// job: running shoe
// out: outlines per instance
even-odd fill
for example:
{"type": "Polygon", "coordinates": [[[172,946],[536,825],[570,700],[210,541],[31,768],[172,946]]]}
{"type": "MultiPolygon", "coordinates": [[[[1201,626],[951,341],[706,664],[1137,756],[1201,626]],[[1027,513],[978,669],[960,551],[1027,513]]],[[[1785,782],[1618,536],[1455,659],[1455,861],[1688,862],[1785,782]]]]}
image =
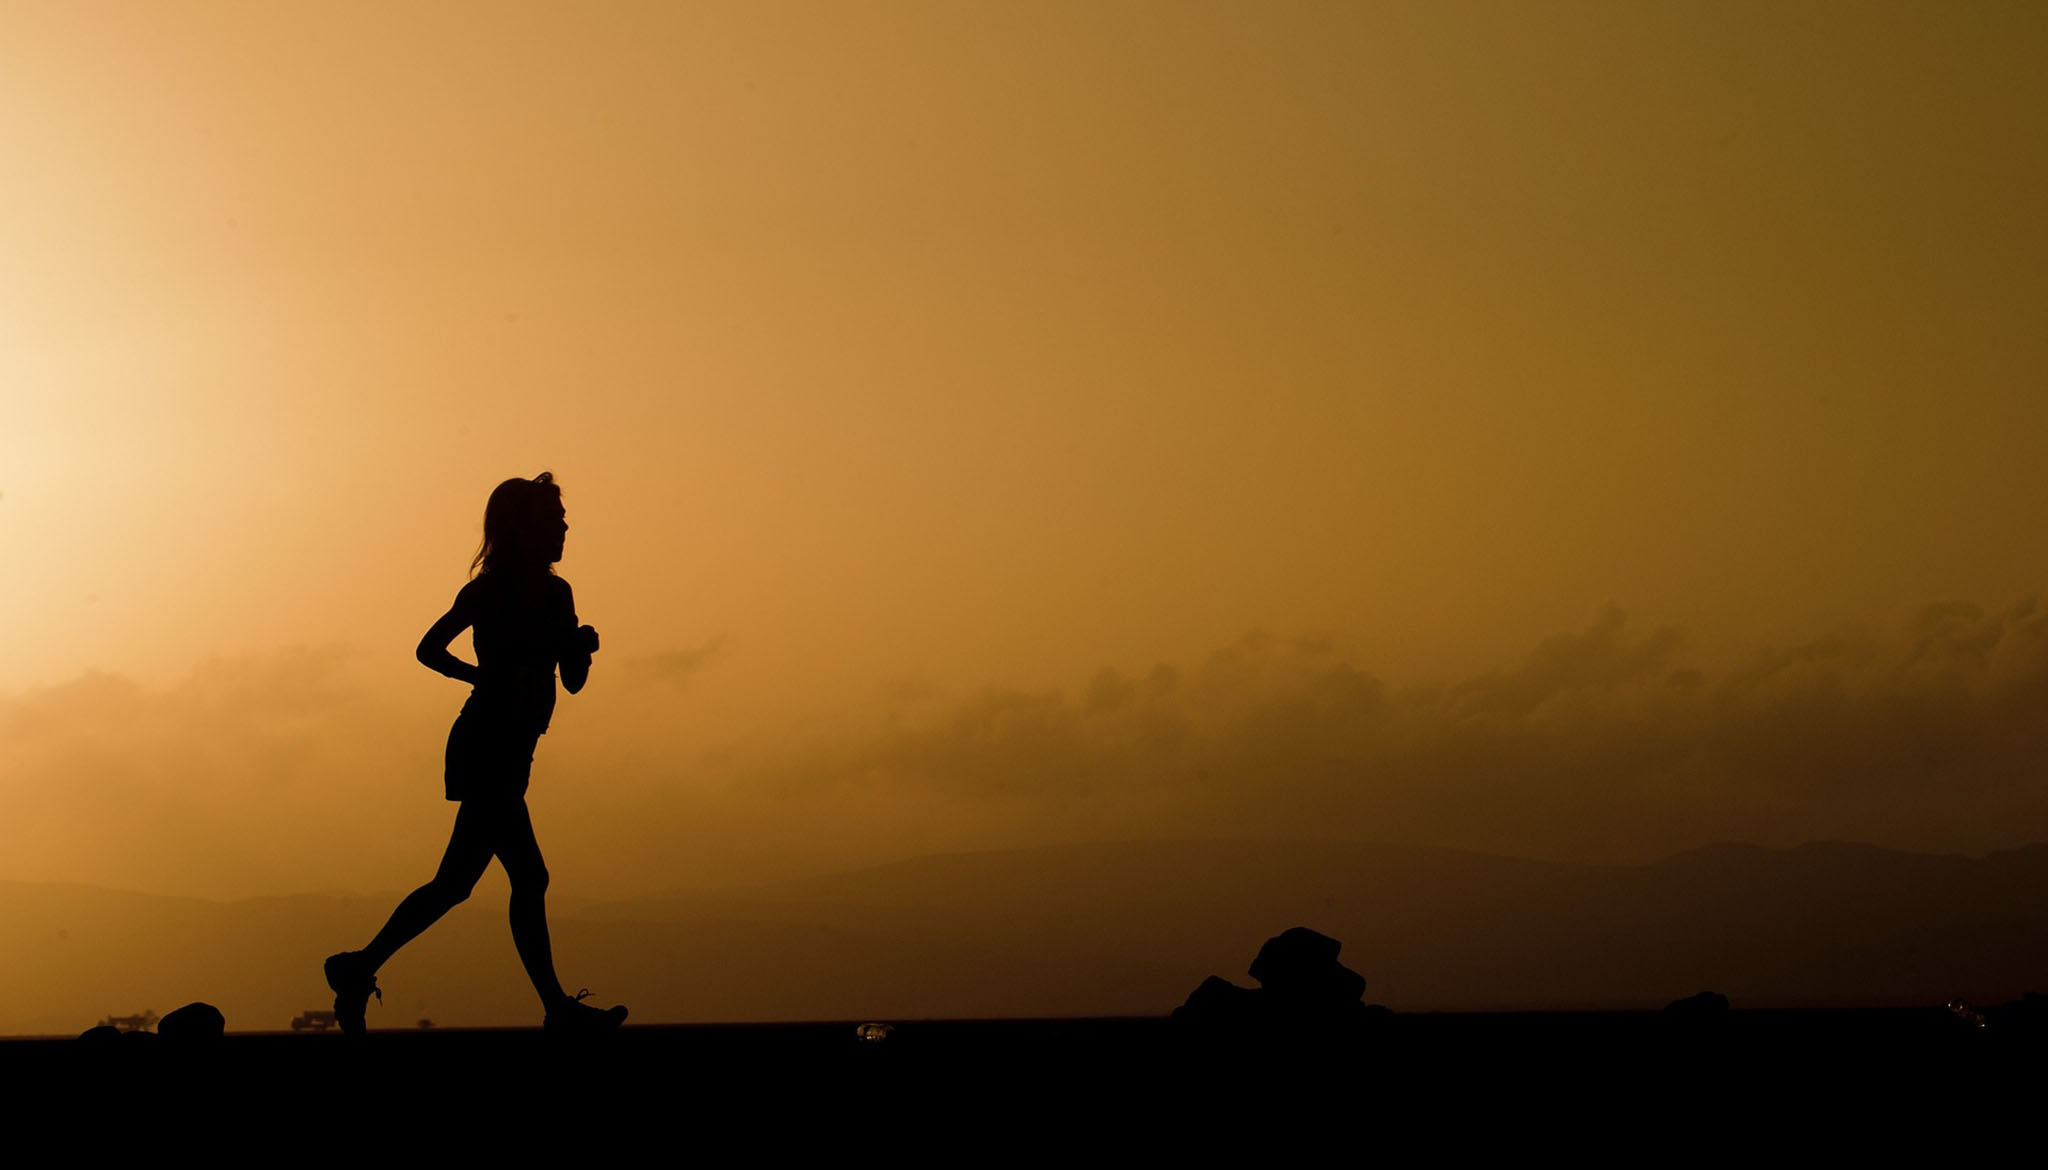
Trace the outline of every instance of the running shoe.
{"type": "Polygon", "coordinates": [[[336,1022],[345,1035],[362,1035],[366,1030],[366,1008],[368,999],[374,994],[381,1003],[382,993],[376,982],[374,971],[368,967],[361,952],[341,952],[325,959],[324,970],[326,980],[335,994],[334,1011],[336,1022]]]}
{"type": "Polygon", "coordinates": [[[573,997],[565,998],[546,1014],[544,1026],[547,1031],[586,1033],[604,1032],[617,1029],[627,1017],[628,1009],[622,1004],[606,1009],[600,1009],[583,1003],[592,993],[586,988],[581,990],[573,997]]]}

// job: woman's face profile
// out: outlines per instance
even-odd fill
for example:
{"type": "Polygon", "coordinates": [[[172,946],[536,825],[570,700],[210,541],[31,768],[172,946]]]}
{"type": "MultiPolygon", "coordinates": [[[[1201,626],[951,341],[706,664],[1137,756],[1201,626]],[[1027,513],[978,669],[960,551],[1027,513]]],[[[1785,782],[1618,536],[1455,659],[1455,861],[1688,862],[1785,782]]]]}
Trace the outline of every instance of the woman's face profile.
{"type": "Polygon", "coordinates": [[[552,509],[552,515],[546,524],[546,529],[551,535],[551,552],[550,563],[557,563],[563,558],[567,529],[565,508],[557,502],[552,509]]]}

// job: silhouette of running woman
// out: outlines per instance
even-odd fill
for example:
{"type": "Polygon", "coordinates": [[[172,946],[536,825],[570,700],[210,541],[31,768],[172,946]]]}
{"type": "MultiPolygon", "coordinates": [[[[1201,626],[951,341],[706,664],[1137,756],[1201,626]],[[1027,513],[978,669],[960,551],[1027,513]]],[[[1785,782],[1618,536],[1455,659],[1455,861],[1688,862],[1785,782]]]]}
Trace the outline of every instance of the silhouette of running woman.
{"type": "Polygon", "coordinates": [[[547,472],[532,480],[514,478],[499,484],[487,500],[481,545],[472,562],[472,578],[422,638],[416,656],[425,666],[474,687],[448,735],[445,772],[446,799],[460,802],[447,850],[433,879],[404,898],[367,948],[329,956],[323,971],[333,992],[336,1020],[346,1034],[362,1034],[368,997],[382,998],[375,974],[394,953],[467,898],[494,856],[502,862],[511,883],[510,926],[518,955],[544,1007],[546,1029],[594,1032],[616,1028],[628,1014],[624,1005],[601,1010],[565,993],[555,971],[543,899],[549,880],[524,799],[537,740],[547,729],[556,700],[555,668],[571,695],[582,690],[599,643],[595,629],[577,622],[570,585],[551,570],[563,555],[567,524],[559,486],[547,472]],[[475,665],[450,654],[448,646],[464,629],[474,627],[475,665]]]}

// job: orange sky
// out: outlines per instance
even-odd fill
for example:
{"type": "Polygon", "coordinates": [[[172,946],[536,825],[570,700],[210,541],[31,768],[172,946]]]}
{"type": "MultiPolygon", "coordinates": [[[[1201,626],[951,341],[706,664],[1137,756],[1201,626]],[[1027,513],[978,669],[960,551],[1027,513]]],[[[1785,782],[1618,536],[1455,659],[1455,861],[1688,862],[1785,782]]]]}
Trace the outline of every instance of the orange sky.
{"type": "MultiPolygon", "coordinates": [[[[460,690],[413,665],[411,645],[460,585],[487,490],[506,475],[556,472],[572,523],[564,571],[607,650],[543,747],[571,857],[603,857],[601,816],[644,817],[656,759],[667,799],[720,826],[717,865],[643,849],[623,886],[862,859],[821,844],[871,799],[898,818],[870,839],[876,856],[990,841],[1315,826],[1307,796],[1267,824],[1241,806],[1148,794],[1076,823],[1055,803],[976,814],[924,796],[763,797],[720,822],[708,754],[795,776],[874,756],[904,710],[971,722],[985,686],[1082,705],[1097,670],[1191,672],[1250,632],[1332,638],[1332,661],[1398,685],[1482,678],[1564,630],[1625,647],[1669,624],[1685,631],[1681,666],[1728,679],[1756,654],[1855,626],[1910,659],[1921,605],[1973,600],[1988,627],[2047,582],[2048,395],[2045,9],[2033,4],[389,4],[6,4],[0,11],[0,601],[3,799],[55,819],[12,846],[4,875],[216,892],[403,884],[444,831],[432,761],[460,690]],[[206,861],[142,868],[88,850],[79,775],[134,806],[232,824],[206,861]],[[418,833],[296,869],[253,837],[360,784],[418,833]],[[169,759],[139,729],[210,721],[221,760],[169,759]]],[[[1632,856],[1687,842],[1675,828],[1593,827],[1562,761],[1548,835],[1528,838],[1391,796],[1329,831],[1584,856],[1632,856]]],[[[1697,830],[1759,839],[1841,834],[1967,849],[2048,833],[2026,805],[1930,828],[1927,804],[1837,802],[1838,820],[1771,801],[1697,830]]],[[[2032,667],[1992,666],[1988,686],[2026,695],[2032,667]]],[[[1412,726],[1453,727],[1455,703],[1412,726]]]]}

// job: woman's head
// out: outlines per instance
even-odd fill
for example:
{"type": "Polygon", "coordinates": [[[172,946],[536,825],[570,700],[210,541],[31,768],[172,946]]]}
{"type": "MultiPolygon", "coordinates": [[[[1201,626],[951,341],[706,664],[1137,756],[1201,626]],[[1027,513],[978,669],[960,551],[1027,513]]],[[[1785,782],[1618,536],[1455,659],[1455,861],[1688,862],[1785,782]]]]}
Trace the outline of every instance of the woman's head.
{"type": "Polygon", "coordinates": [[[559,486],[547,471],[532,479],[512,478],[498,485],[489,496],[484,517],[482,541],[472,563],[472,575],[480,571],[546,572],[562,555],[567,526],[559,486]]]}

